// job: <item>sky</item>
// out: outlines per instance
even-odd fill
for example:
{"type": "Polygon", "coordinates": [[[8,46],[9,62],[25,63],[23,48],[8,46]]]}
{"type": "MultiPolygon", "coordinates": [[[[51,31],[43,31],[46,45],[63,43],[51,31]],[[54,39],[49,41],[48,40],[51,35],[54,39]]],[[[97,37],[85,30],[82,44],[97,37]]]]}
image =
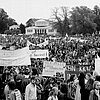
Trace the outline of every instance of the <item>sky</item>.
{"type": "Polygon", "coordinates": [[[14,19],[15,19],[18,24],[22,23],[24,24],[31,18],[40,18],[47,19],[51,17],[52,13],[52,9],[56,7],[66,6],[67,7],[70,9],[73,7],[80,6],[87,6],[89,8],[93,9],[94,6],[97,5],[100,7],[100,0],[0,0],[0,8],[2,8],[7,12],[8,16],[14,19]]]}

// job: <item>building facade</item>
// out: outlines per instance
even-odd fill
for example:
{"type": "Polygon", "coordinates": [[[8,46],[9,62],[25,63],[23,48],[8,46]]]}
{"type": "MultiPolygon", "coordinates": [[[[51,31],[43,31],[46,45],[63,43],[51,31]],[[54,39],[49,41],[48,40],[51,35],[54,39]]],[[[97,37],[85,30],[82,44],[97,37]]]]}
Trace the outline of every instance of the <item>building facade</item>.
{"type": "Polygon", "coordinates": [[[53,29],[52,25],[50,25],[49,21],[48,21],[41,19],[36,21],[34,26],[28,27],[26,29],[26,35],[34,34],[41,35],[56,35],[57,34],[57,30],[55,29],[53,29]]]}
{"type": "Polygon", "coordinates": [[[19,29],[20,28],[19,25],[13,25],[9,27],[10,31],[12,29],[19,29]]]}

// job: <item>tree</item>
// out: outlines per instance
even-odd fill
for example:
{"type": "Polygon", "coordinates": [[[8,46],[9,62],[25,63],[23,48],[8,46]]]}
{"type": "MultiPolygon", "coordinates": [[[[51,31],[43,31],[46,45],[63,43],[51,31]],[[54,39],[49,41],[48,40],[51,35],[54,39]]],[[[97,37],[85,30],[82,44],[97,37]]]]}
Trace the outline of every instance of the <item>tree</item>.
{"type": "Polygon", "coordinates": [[[96,16],[94,20],[94,24],[95,22],[97,26],[96,29],[97,33],[99,33],[100,29],[100,8],[96,5],[95,4],[94,9],[93,11],[96,16]]]}
{"type": "Polygon", "coordinates": [[[58,32],[63,36],[65,36],[67,32],[69,35],[70,30],[69,25],[68,12],[68,11],[67,7],[60,7],[62,8],[57,8],[53,9],[52,15],[53,19],[55,22],[55,23],[54,27],[57,28],[58,32]],[[60,10],[61,10],[61,11],[60,12],[60,10]]]}
{"type": "Polygon", "coordinates": [[[13,19],[9,17],[7,20],[7,23],[8,27],[14,25],[18,25],[16,21],[13,19]]]}
{"type": "Polygon", "coordinates": [[[25,24],[24,26],[21,22],[20,27],[20,29],[22,34],[25,34],[25,24]]]}
{"type": "Polygon", "coordinates": [[[92,10],[85,6],[82,6],[73,8],[72,9],[71,13],[70,11],[71,15],[70,19],[71,21],[72,27],[71,32],[73,32],[77,34],[83,34],[90,33],[91,34],[96,31],[96,24],[94,22],[95,15],[92,10]]]}
{"type": "Polygon", "coordinates": [[[35,25],[35,21],[37,21],[39,19],[31,18],[26,22],[26,27],[34,26],[35,25]]]}
{"type": "Polygon", "coordinates": [[[9,17],[5,11],[3,10],[5,9],[0,8],[0,34],[3,33],[4,33],[4,31],[8,29],[10,25],[12,25],[17,24],[14,19],[10,18],[9,17]]]}
{"type": "Polygon", "coordinates": [[[7,22],[6,24],[8,16],[6,12],[5,13],[4,9],[0,8],[0,33],[3,33],[7,28],[7,22]]]}

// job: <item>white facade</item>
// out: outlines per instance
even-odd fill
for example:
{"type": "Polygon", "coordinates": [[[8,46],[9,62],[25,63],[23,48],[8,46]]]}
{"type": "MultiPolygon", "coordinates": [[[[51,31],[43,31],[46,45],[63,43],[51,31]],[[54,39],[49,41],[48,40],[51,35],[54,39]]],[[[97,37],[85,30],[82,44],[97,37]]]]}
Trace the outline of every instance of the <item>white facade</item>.
{"type": "Polygon", "coordinates": [[[17,25],[13,25],[8,28],[10,29],[17,29],[21,28],[17,25]]]}
{"type": "Polygon", "coordinates": [[[48,21],[43,20],[39,20],[35,22],[35,26],[27,27],[26,30],[26,35],[33,34],[42,35],[45,34],[43,35],[48,35],[57,33],[57,30],[52,28],[52,26],[50,26],[48,21]]]}

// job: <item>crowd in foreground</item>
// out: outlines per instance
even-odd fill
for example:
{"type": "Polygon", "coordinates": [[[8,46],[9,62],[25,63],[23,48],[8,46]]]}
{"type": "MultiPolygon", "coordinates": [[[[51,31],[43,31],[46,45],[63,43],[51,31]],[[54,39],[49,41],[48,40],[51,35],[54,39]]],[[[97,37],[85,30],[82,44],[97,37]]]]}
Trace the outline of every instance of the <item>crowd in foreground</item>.
{"type": "Polygon", "coordinates": [[[19,73],[19,74],[13,71],[6,69],[5,70],[5,71],[2,75],[0,79],[0,100],[100,100],[100,76],[96,73],[92,73],[94,72],[88,73],[80,72],[78,76],[74,75],[74,74],[70,76],[70,78],[65,80],[58,77],[44,77],[40,76],[36,73],[33,73],[33,71],[30,71],[29,68],[27,68],[24,73],[19,73]]]}

